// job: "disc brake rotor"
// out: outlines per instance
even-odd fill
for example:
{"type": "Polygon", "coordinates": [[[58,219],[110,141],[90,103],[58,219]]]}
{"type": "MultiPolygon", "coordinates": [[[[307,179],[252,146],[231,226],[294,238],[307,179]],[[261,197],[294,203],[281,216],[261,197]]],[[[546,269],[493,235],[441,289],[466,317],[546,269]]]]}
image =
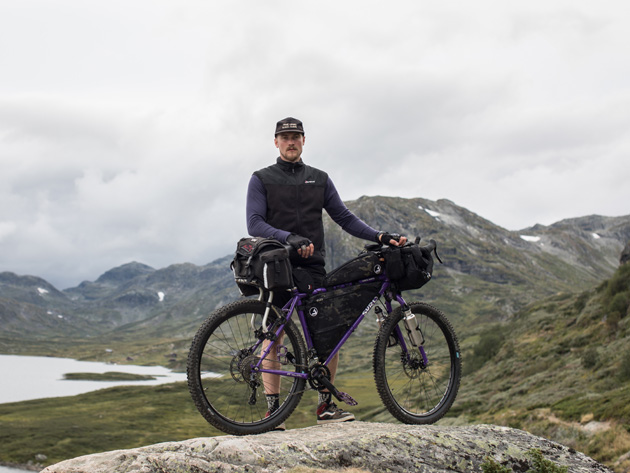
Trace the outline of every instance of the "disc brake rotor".
{"type": "Polygon", "coordinates": [[[414,379],[419,377],[422,371],[422,360],[416,356],[412,357],[408,357],[403,353],[401,356],[403,367],[404,372],[410,379],[414,379]]]}

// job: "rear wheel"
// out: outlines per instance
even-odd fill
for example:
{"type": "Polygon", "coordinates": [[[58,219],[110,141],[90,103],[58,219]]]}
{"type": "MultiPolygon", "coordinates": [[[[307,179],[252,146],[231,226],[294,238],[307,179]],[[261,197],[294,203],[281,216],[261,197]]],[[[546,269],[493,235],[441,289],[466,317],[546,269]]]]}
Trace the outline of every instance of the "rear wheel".
{"type": "Polygon", "coordinates": [[[413,346],[406,329],[401,308],[396,309],[385,320],[375,343],[373,361],[374,373],[377,390],[385,406],[394,417],[407,424],[432,424],[444,416],[455,400],[459,387],[461,375],[461,359],[457,338],[451,324],[439,310],[427,304],[416,302],[408,305],[415,316],[423,339],[422,347],[427,359],[423,357],[420,349],[413,346]]]}
{"type": "MultiPolygon", "coordinates": [[[[279,408],[269,417],[262,375],[254,369],[260,358],[262,347],[258,339],[266,304],[256,300],[240,300],[217,310],[204,322],[194,337],[188,357],[187,372],[189,389],[194,402],[200,413],[210,424],[227,433],[239,435],[253,434],[272,430],[287,419],[299,402],[304,391],[305,379],[281,375],[279,387],[279,408]]],[[[267,368],[300,373],[306,369],[306,351],[303,338],[293,322],[289,321],[284,328],[284,335],[276,341],[269,356],[274,358],[264,362],[267,368]]],[[[278,318],[272,310],[268,319],[270,330],[275,332],[275,325],[271,326],[278,318]]]]}

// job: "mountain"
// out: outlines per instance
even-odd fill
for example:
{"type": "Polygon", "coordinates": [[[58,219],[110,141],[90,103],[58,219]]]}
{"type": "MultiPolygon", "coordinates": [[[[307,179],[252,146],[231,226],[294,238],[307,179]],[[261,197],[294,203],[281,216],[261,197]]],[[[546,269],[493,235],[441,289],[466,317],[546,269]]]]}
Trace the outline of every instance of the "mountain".
{"type": "MultiPolygon", "coordinates": [[[[620,217],[591,216],[567,220],[548,226],[538,225],[519,231],[509,231],[447,200],[406,199],[387,197],[363,197],[347,204],[352,211],[376,228],[399,232],[411,237],[421,236],[423,240],[434,239],[438,242],[438,250],[444,261],[444,266],[437,265],[434,273],[435,281],[418,291],[424,298],[435,303],[449,313],[464,318],[468,324],[484,320],[508,318],[526,304],[559,291],[578,291],[591,287],[611,275],[619,263],[619,256],[624,246],[630,239],[630,216],[620,217]]],[[[326,224],[328,259],[332,268],[356,254],[362,244],[328,220],[326,224]]]]}
{"type": "MultiPolygon", "coordinates": [[[[559,291],[579,291],[593,286],[611,275],[617,266],[622,249],[630,239],[630,216],[620,217],[591,216],[565,220],[549,226],[538,225],[516,232],[507,230],[447,200],[407,199],[388,197],[363,197],[346,203],[352,211],[375,228],[436,240],[444,265],[436,265],[433,282],[409,297],[421,297],[440,306],[463,332],[480,323],[508,319],[527,304],[559,291]]],[[[52,337],[97,337],[101,340],[129,338],[137,340],[154,338],[189,339],[201,321],[215,308],[239,297],[229,266],[231,254],[206,265],[176,264],[157,270],[136,261],[108,270],[94,281],[85,281],[76,287],[60,291],[40,278],[0,272],[0,320],[2,324],[0,350],[4,339],[48,339],[52,337]]],[[[347,234],[326,217],[327,268],[332,268],[357,255],[365,243],[347,234]]]]}

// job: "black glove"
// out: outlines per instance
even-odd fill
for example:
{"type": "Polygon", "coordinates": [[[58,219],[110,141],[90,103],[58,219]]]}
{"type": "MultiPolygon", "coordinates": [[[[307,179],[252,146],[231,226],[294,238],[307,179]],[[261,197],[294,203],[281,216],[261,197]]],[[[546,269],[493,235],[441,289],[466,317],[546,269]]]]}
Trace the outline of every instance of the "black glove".
{"type": "Polygon", "coordinates": [[[303,247],[307,247],[312,243],[309,239],[293,233],[287,237],[286,242],[292,246],[295,250],[299,250],[303,248],[303,247]]]}
{"type": "Polygon", "coordinates": [[[399,241],[400,237],[400,235],[396,234],[390,234],[387,232],[380,232],[377,236],[377,241],[383,245],[388,245],[393,241],[399,241]]]}

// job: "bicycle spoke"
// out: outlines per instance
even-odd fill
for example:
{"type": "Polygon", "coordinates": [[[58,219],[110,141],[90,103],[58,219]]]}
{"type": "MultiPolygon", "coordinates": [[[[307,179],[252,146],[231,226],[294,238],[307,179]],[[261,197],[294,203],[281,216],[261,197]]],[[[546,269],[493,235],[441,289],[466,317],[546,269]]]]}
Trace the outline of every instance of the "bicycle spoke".
{"type": "Polygon", "coordinates": [[[426,365],[419,349],[413,346],[403,322],[401,311],[391,317],[384,326],[375,346],[374,365],[377,388],[385,405],[392,414],[401,421],[411,423],[433,423],[444,415],[454,400],[459,385],[460,369],[459,358],[454,354],[459,351],[456,339],[448,322],[438,310],[424,304],[414,302],[411,306],[423,336],[423,349],[427,361],[426,365]],[[396,343],[390,346],[389,339],[394,333],[401,333],[404,343],[396,343]]]}
{"type": "MultiPolygon", "coordinates": [[[[298,403],[305,383],[303,379],[288,377],[278,377],[280,408],[271,420],[266,418],[268,408],[265,396],[265,375],[255,370],[264,348],[252,327],[260,328],[265,307],[264,303],[251,300],[243,300],[220,309],[202,325],[192,344],[188,364],[189,389],[201,414],[212,424],[228,433],[259,433],[268,430],[288,416],[298,403]]],[[[285,354],[290,351],[297,365],[306,364],[305,350],[301,336],[294,325],[291,323],[285,327],[283,336],[272,347],[268,357],[270,361],[263,361],[262,366],[289,371],[296,371],[296,366],[291,364],[285,354]],[[280,345],[284,356],[277,356],[280,345]]]]}

